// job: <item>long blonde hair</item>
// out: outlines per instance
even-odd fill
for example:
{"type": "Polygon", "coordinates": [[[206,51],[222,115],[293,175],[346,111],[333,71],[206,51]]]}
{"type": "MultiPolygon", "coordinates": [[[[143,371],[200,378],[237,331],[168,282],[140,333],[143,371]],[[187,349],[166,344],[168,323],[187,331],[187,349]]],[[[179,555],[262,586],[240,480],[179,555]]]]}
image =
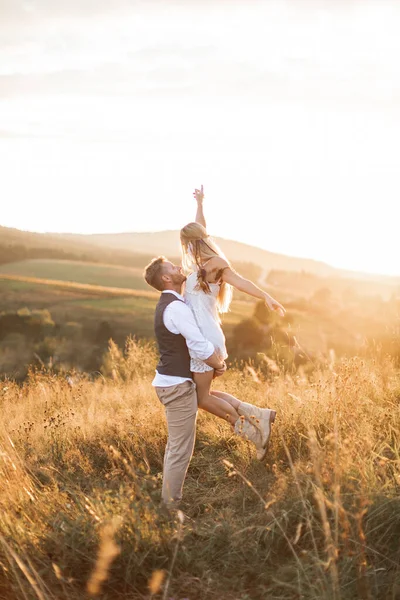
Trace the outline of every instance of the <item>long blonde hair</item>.
{"type": "MultiPolygon", "coordinates": [[[[208,260],[217,256],[222,258],[228,262],[224,254],[218,246],[207,233],[205,227],[198,223],[192,222],[181,229],[180,235],[182,250],[182,264],[184,269],[187,274],[195,270],[197,271],[198,285],[205,293],[211,293],[209,284],[206,280],[206,273],[203,264],[208,260]]],[[[217,308],[220,313],[228,312],[232,299],[232,286],[224,282],[221,283],[217,299],[217,308]]]]}

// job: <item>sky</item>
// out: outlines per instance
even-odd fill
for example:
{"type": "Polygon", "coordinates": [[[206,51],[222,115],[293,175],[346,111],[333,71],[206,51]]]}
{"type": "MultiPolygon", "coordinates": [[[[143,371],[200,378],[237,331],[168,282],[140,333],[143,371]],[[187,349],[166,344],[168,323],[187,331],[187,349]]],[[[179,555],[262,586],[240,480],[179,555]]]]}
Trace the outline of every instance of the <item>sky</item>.
{"type": "Polygon", "coordinates": [[[178,229],[195,218],[194,188],[204,184],[208,233],[249,243],[277,253],[318,259],[340,268],[400,276],[397,212],[399,201],[400,155],[400,3],[387,0],[161,0],[0,0],[0,225],[33,231],[91,233],[178,229]]]}

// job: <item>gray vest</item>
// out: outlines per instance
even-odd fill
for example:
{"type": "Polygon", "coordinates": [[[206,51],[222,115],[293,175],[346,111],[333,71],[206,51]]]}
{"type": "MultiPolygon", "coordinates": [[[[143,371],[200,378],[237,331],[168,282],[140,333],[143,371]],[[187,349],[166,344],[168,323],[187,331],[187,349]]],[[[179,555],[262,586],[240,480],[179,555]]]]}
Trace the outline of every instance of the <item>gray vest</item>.
{"type": "Polygon", "coordinates": [[[172,302],[181,300],[171,293],[162,293],[156,307],[154,324],[157,343],[160,355],[160,359],[156,368],[159,374],[174,376],[192,378],[192,374],[190,370],[190,358],[185,338],[180,334],[173,334],[165,327],[163,319],[164,312],[168,305],[172,302]]]}

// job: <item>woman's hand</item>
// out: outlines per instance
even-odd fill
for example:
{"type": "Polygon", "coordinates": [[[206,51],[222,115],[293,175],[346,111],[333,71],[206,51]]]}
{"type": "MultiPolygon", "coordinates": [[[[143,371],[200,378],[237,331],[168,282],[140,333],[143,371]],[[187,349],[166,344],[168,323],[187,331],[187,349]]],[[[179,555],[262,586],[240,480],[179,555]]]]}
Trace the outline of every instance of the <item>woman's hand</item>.
{"type": "Polygon", "coordinates": [[[203,208],[203,204],[204,194],[203,185],[201,185],[201,190],[195,189],[193,195],[197,202],[197,208],[195,221],[200,224],[205,228],[206,228],[206,221],[204,215],[203,208]]]}
{"type": "Polygon", "coordinates": [[[265,303],[270,310],[273,311],[277,312],[283,318],[286,312],[285,308],[277,301],[273,298],[267,294],[265,294],[265,303]]]}
{"type": "Polygon", "coordinates": [[[196,189],[195,190],[193,194],[194,197],[198,203],[202,203],[204,198],[204,194],[203,185],[201,185],[201,189],[200,190],[196,189]]]}
{"type": "Polygon", "coordinates": [[[223,361],[222,367],[218,369],[214,369],[213,379],[221,376],[226,372],[227,368],[225,361],[223,361]]]}

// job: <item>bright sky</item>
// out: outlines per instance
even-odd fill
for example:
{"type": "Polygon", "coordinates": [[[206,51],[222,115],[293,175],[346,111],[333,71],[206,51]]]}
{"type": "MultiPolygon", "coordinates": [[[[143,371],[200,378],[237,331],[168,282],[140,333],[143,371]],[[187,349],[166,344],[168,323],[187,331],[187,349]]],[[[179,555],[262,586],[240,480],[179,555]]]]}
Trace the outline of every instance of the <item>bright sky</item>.
{"type": "Polygon", "coordinates": [[[397,208],[399,204],[400,153],[400,3],[387,0],[267,0],[263,1],[203,0],[0,0],[0,225],[30,230],[86,233],[178,229],[194,217],[193,188],[204,184],[209,233],[257,245],[275,252],[318,259],[346,269],[400,275],[397,208]]]}

